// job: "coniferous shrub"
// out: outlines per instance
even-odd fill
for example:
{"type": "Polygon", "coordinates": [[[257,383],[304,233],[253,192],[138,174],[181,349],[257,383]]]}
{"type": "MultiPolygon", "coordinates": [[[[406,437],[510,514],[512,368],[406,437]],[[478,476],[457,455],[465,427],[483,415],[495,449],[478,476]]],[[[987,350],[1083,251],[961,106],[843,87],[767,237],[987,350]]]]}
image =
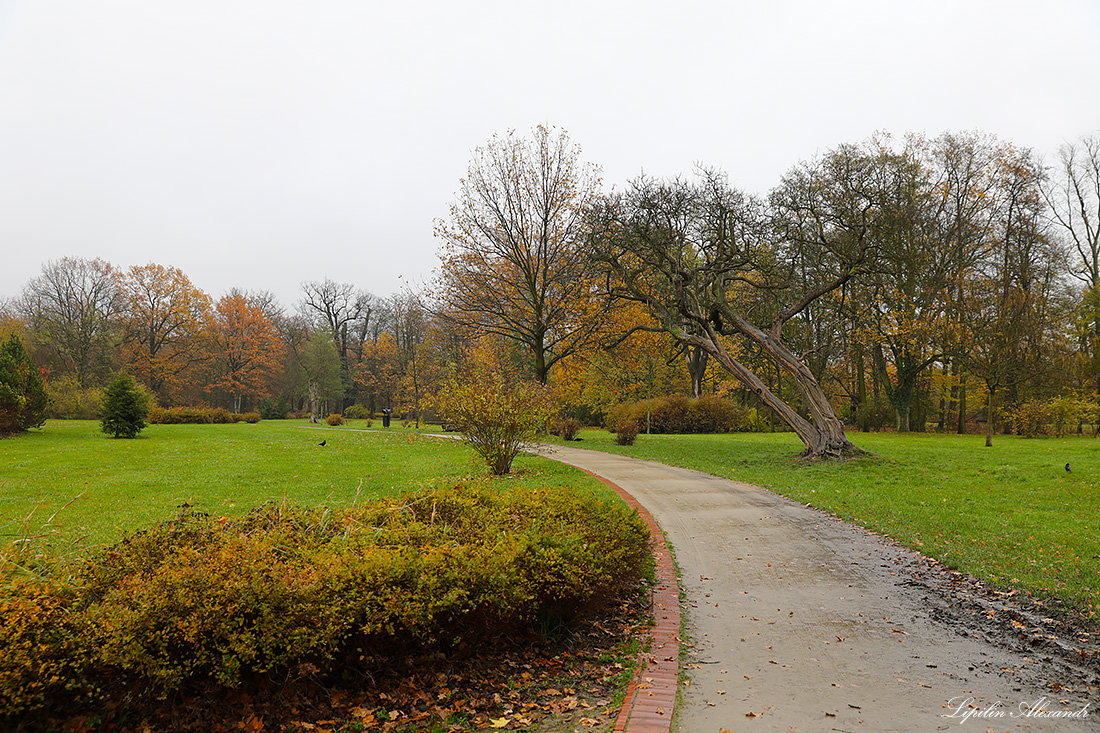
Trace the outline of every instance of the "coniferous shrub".
{"type": "Polygon", "coordinates": [[[270,397],[265,397],[260,401],[259,408],[259,412],[263,420],[284,419],[288,418],[289,410],[285,398],[280,397],[277,401],[272,401],[270,397]]]}
{"type": "Polygon", "coordinates": [[[134,438],[147,424],[146,419],[150,411],[151,396],[126,373],[117,373],[104,390],[103,413],[101,420],[101,430],[115,438],[134,438]]]}

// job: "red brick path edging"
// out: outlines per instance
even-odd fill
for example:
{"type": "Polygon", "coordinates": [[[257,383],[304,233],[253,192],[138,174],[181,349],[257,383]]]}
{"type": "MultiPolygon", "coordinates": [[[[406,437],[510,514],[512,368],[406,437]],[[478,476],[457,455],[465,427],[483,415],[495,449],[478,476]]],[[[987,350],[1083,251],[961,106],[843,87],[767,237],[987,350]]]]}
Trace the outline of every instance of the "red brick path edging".
{"type": "Polygon", "coordinates": [[[636,511],[649,528],[656,567],[656,583],[652,596],[654,623],[649,635],[650,643],[648,651],[643,651],[636,674],[628,686],[621,711],[614,727],[614,733],[669,733],[678,691],[680,627],[679,587],[670,551],[662,531],[654,518],[634,497],[612,482],[590,471],[585,471],[614,490],[636,511]]]}

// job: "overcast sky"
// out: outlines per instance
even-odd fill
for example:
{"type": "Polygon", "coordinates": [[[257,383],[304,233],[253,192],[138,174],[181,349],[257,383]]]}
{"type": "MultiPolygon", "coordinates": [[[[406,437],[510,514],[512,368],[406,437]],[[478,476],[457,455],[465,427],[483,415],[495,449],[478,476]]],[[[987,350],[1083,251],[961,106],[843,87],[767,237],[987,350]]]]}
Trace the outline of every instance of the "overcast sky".
{"type": "Polygon", "coordinates": [[[983,130],[1054,159],[1058,146],[1100,128],[1100,3],[1095,0],[778,0],[497,2],[322,0],[0,0],[0,299],[15,296],[47,259],[101,257],[121,267],[152,262],[178,267],[215,299],[232,287],[271,290],[288,309],[297,303],[301,281],[331,278],[383,295],[429,280],[437,259],[432,220],[445,216],[474,148],[498,132],[544,124],[565,128],[588,160],[603,167],[605,185],[620,187],[642,171],[662,177],[690,172],[696,161],[727,170],[733,183],[752,192],[767,192],[790,167],[841,143],[862,141],[878,129],[896,133],[983,130]]]}

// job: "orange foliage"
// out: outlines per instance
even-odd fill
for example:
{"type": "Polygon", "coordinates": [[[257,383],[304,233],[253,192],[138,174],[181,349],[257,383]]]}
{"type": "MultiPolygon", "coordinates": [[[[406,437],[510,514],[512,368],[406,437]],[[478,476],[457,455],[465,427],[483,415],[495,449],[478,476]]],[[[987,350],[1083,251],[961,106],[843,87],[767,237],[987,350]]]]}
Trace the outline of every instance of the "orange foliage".
{"type": "Polygon", "coordinates": [[[171,402],[186,384],[192,371],[207,356],[202,341],[211,313],[211,299],[192,284],[185,274],[177,268],[150,264],[131,267],[123,280],[125,344],[123,350],[123,360],[129,372],[152,390],[162,403],[171,402]]]}
{"type": "Polygon", "coordinates": [[[210,385],[209,389],[223,389],[234,395],[234,412],[240,412],[241,394],[258,395],[265,391],[270,380],[280,369],[284,348],[277,329],[260,307],[252,305],[241,295],[227,296],[218,300],[210,333],[210,356],[216,372],[220,377],[210,385]]]}

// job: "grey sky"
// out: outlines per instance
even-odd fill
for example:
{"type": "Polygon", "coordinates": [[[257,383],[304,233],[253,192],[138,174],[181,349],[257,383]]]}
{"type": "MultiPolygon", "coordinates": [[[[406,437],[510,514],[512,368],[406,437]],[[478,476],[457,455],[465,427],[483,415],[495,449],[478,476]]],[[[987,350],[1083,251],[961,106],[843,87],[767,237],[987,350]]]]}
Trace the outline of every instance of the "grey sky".
{"type": "Polygon", "coordinates": [[[474,147],[510,128],[526,131],[540,123],[563,127],[604,172],[604,184],[620,186],[642,171],[659,176],[689,173],[696,161],[723,168],[737,186],[764,193],[792,166],[840,143],[861,141],[878,129],[896,133],[983,130],[1052,158],[1059,145],[1100,128],[1100,3],[1095,0],[781,0],[685,2],[380,2],[259,0],[0,0],[0,298],[15,296],[48,258],[100,257],[122,266],[152,262],[177,266],[215,299],[232,287],[272,290],[288,308],[298,300],[300,281],[330,277],[384,295],[429,279],[437,258],[432,219],[444,216],[474,147]]]}

